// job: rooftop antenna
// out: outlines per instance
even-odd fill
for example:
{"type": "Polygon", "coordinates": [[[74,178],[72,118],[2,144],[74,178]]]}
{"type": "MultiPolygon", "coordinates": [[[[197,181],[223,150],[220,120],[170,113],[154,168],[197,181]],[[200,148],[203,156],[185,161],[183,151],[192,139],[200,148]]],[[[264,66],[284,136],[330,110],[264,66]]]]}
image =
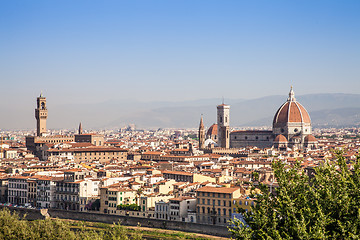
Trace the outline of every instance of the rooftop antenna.
{"type": "Polygon", "coordinates": [[[224,104],[224,96],[222,96],[222,104],[224,104]]]}

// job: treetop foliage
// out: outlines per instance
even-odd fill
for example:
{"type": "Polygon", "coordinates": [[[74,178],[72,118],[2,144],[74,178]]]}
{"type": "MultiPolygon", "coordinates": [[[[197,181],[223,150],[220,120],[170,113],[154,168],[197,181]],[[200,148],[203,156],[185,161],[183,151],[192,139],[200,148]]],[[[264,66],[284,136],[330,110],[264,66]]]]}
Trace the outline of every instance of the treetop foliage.
{"type": "Polygon", "coordinates": [[[327,161],[323,165],[316,167],[314,176],[309,177],[306,171],[301,167],[299,162],[290,167],[287,166],[279,160],[274,162],[272,167],[279,186],[276,190],[276,195],[271,193],[265,185],[261,185],[262,194],[257,196],[256,203],[251,212],[246,212],[239,208],[243,215],[245,223],[239,220],[233,221],[234,227],[230,229],[235,239],[360,239],[360,156],[351,164],[351,170],[341,152],[337,152],[337,160],[334,162],[327,161]]]}
{"type": "Polygon", "coordinates": [[[20,218],[17,213],[12,213],[7,209],[0,210],[0,239],[13,240],[25,239],[32,240],[47,239],[76,240],[80,239],[89,240],[113,240],[142,239],[142,234],[136,231],[131,232],[119,224],[114,224],[111,228],[110,226],[97,231],[80,226],[80,228],[76,228],[68,222],[56,219],[51,219],[30,221],[20,218]]]}

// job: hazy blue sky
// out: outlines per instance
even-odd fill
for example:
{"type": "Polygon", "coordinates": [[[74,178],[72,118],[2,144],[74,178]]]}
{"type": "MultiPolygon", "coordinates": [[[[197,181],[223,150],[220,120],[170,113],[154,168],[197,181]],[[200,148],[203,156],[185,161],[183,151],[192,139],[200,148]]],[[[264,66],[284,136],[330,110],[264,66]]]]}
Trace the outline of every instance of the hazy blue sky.
{"type": "Polygon", "coordinates": [[[155,0],[129,1],[52,0],[36,1],[1,0],[0,5],[0,73],[2,104],[31,103],[31,112],[35,103],[35,98],[42,90],[52,104],[60,104],[75,101],[81,103],[106,101],[112,99],[136,99],[142,101],[167,100],[173,101],[206,98],[253,98],[276,94],[286,95],[293,84],[297,94],[336,92],[360,93],[360,0],[332,1],[328,0],[290,1],[267,0],[263,1],[198,0],[166,1],[155,0]]]}

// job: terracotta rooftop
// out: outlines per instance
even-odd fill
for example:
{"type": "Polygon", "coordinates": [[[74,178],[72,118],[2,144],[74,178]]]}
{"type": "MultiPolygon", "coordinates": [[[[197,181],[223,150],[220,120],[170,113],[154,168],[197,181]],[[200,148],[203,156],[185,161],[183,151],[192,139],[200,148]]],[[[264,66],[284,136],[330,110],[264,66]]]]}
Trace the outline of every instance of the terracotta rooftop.
{"type": "Polygon", "coordinates": [[[219,187],[212,187],[206,186],[201,188],[200,188],[195,191],[199,192],[203,192],[218,193],[232,193],[238,190],[240,190],[240,188],[235,188],[219,187]]]}

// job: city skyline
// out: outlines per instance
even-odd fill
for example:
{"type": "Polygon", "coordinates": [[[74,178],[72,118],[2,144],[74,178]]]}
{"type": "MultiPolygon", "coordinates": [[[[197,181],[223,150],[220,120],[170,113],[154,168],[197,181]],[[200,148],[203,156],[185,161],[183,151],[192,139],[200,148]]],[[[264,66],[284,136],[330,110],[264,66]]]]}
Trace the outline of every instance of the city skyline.
{"type": "Polygon", "coordinates": [[[126,99],[144,101],[181,101],[210,98],[254,98],[271,95],[282,95],[292,84],[299,95],[315,93],[357,93],[360,86],[359,75],[360,51],[359,18],[360,3],[353,1],[342,2],[334,1],[251,2],[237,1],[186,1],[178,2],[156,1],[109,1],[105,2],[91,1],[34,1],[30,2],[13,1],[1,3],[0,30],[4,37],[0,39],[0,76],[5,98],[12,98],[12,106],[37,97],[42,90],[45,96],[52,96],[52,104],[73,103],[95,103],[113,100],[126,99]]]}
{"type": "Polygon", "coordinates": [[[0,1],[0,79],[2,98],[0,103],[0,219],[4,224],[0,228],[0,235],[6,239],[84,238],[105,239],[112,238],[161,239],[229,237],[237,239],[278,238],[335,239],[360,238],[359,222],[360,176],[360,1],[310,0],[295,1],[193,0],[172,1],[158,0],[63,0],[59,1],[39,0],[0,1]]]}

